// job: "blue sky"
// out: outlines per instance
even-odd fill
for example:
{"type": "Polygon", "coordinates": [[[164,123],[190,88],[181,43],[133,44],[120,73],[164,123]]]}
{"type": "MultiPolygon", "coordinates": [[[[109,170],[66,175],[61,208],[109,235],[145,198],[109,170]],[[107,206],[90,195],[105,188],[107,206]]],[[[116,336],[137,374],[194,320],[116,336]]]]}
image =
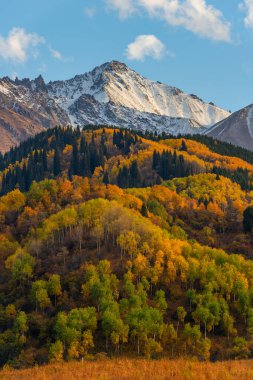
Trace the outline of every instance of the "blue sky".
{"type": "Polygon", "coordinates": [[[0,76],[36,77],[40,74],[47,80],[65,79],[90,70],[96,66],[114,59],[122,61],[146,77],[173,85],[187,92],[196,94],[207,101],[214,101],[217,105],[234,111],[253,102],[253,0],[78,0],[45,0],[41,1],[27,0],[8,0],[1,5],[0,22],[0,76]]]}

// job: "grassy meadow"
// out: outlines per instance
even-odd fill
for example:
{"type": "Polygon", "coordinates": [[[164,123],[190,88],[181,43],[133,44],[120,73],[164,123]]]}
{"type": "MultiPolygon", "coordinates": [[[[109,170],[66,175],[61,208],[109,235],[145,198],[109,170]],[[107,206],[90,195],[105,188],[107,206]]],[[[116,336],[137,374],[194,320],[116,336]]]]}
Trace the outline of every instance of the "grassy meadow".
{"type": "Polygon", "coordinates": [[[244,380],[248,380],[253,379],[253,361],[233,361],[212,363],[208,362],[197,362],[184,360],[182,359],[173,361],[164,359],[155,361],[132,359],[114,359],[112,360],[105,360],[63,363],[61,364],[53,364],[29,369],[19,370],[5,369],[0,372],[0,379],[5,380],[94,380],[170,380],[244,380]]]}

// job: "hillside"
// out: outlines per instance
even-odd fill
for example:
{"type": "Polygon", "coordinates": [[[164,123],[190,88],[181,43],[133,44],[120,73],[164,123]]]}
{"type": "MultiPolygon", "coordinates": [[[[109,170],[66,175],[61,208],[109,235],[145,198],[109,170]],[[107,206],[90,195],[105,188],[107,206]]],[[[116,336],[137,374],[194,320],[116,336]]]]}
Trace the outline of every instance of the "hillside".
{"type": "Polygon", "coordinates": [[[22,368],[44,363],[96,358],[100,355],[174,359],[182,357],[209,360],[247,359],[252,357],[253,312],[252,211],[253,200],[252,181],[253,166],[248,151],[233,150],[239,157],[226,156],[227,146],[220,143],[216,152],[199,141],[102,127],[81,129],[58,128],[41,133],[0,157],[1,182],[0,215],[0,365],[22,368]],[[242,156],[249,157],[249,162],[242,160],[242,156]]]}
{"type": "Polygon", "coordinates": [[[230,113],[216,106],[212,103],[206,103],[193,94],[189,95],[174,87],[146,79],[122,63],[113,61],[94,68],[91,72],[76,76],[68,80],[45,83],[41,76],[33,80],[26,78],[22,80],[17,79],[13,80],[7,77],[0,79],[0,132],[3,138],[0,142],[0,151],[5,152],[12,146],[43,130],[60,125],[85,125],[90,124],[95,125],[100,124],[113,125],[123,128],[134,128],[143,131],[147,130],[176,134],[181,133],[200,133],[210,126],[227,117],[230,113]]]}

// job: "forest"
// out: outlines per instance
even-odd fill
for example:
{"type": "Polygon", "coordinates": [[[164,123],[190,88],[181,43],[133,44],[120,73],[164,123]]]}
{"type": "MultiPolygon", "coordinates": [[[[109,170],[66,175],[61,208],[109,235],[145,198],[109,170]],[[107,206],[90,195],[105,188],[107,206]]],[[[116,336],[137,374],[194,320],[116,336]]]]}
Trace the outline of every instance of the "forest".
{"type": "Polygon", "coordinates": [[[233,359],[248,359],[253,357],[253,186],[253,165],[251,153],[243,149],[231,148],[229,156],[227,144],[216,143],[209,138],[160,136],[101,126],[94,128],[89,126],[77,129],[58,127],[39,134],[0,156],[0,189],[0,366],[6,368],[24,368],[47,363],[113,357],[130,357],[161,359],[195,358],[201,361],[217,361],[233,359]]]}

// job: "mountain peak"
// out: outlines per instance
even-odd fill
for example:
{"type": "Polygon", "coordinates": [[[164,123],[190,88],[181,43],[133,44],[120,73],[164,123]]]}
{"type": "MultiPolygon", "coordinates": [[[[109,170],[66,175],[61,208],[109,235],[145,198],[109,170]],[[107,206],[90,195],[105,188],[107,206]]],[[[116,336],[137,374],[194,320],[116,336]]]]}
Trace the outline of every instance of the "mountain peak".
{"type": "Polygon", "coordinates": [[[203,102],[196,96],[188,95],[177,89],[168,85],[152,81],[140,75],[125,64],[116,60],[95,67],[92,71],[65,81],[50,82],[47,87],[49,95],[69,114],[73,124],[113,124],[117,126],[141,129],[155,129],[172,133],[199,133],[201,128],[209,127],[229,115],[229,113],[211,104],[203,102]],[[181,120],[176,127],[176,118],[181,120]]]}
{"type": "Polygon", "coordinates": [[[253,149],[253,104],[251,104],[237,111],[230,115],[226,118],[217,123],[206,131],[205,134],[214,138],[231,143],[231,144],[245,148],[252,151],[253,149]]]}
{"type": "MultiPolygon", "coordinates": [[[[90,73],[95,79],[96,82],[99,77],[99,81],[102,77],[106,82],[107,77],[108,78],[106,74],[113,74],[111,75],[118,74],[122,74],[127,72],[128,71],[134,71],[130,69],[129,69],[127,65],[121,62],[113,60],[114,61],[107,62],[101,65],[94,68],[90,73]]],[[[84,74],[85,77],[88,74],[84,74]]]]}
{"type": "MultiPolygon", "coordinates": [[[[17,78],[9,84],[4,82],[0,83],[0,95],[5,94],[6,109],[9,107],[11,116],[7,120],[13,120],[13,111],[23,118],[19,123],[24,123],[26,130],[28,125],[39,124],[49,127],[64,122],[63,125],[70,123],[74,125],[98,124],[113,125],[124,128],[131,128],[171,133],[171,134],[200,133],[210,126],[227,117],[229,113],[213,105],[201,101],[197,96],[189,95],[171,86],[145,78],[130,68],[126,64],[116,60],[112,60],[96,67],[92,71],[79,75],[67,80],[45,83],[41,75],[32,80],[26,78],[21,80],[17,78]]],[[[14,129],[17,123],[13,121],[14,129]]]]}
{"type": "Polygon", "coordinates": [[[34,84],[35,84],[37,89],[43,91],[47,91],[47,87],[45,83],[44,78],[43,79],[42,75],[39,75],[38,77],[34,79],[34,84]]]}
{"type": "Polygon", "coordinates": [[[114,71],[122,70],[126,70],[130,68],[126,65],[126,64],[116,60],[113,60],[107,63],[106,64],[107,69],[114,71]]]}
{"type": "Polygon", "coordinates": [[[39,75],[39,76],[32,80],[28,78],[19,79],[17,76],[14,81],[11,82],[18,86],[22,86],[35,91],[41,91],[45,92],[47,91],[47,87],[43,78],[42,75],[39,75]]]}
{"type": "Polygon", "coordinates": [[[113,61],[106,62],[101,65],[98,66],[93,69],[92,71],[98,70],[105,71],[111,71],[126,70],[130,68],[126,65],[126,64],[116,60],[111,60],[113,61]]]}

